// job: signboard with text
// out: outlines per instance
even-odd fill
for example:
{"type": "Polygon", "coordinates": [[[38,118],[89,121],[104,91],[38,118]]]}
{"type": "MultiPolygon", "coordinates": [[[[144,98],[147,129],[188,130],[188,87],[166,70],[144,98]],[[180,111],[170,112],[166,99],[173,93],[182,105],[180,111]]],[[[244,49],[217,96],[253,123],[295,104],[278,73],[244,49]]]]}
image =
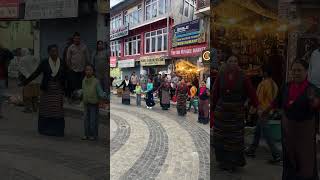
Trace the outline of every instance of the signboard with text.
{"type": "Polygon", "coordinates": [[[129,33],[129,25],[125,25],[127,26],[123,26],[115,30],[112,30],[110,33],[110,40],[114,40],[128,35],[129,33]]]}
{"type": "Polygon", "coordinates": [[[135,67],[135,60],[134,59],[131,59],[127,60],[119,60],[118,63],[118,68],[126,68],[135,67]]]}
{"type": "Polygon", "coordinates": [[[0,19],[7,19],[18,18],[19,16],[19,0],[0,0],[0,19]]]}
{"type": "Polygon", "coordinates": [[[197,44],[205,42],[205,33],[204,28],[201,28],[201,23],[200,19],[198,19],[196,20],[181,24],[175,26],[173,32],[172,43],[172,47],[177,47],[189,45],[197,44]]]}
{"type": "Polygon", "coordinates": [[[110,66],[111,68],[115,68],[117,65],[117,57],[110,57],[110,66]]]}
{"type": "Polygon", "coordinates": [[[140,58],[140,65],[143,66],[150,66],[165,65],[165,61],[164,57],[160,57],[157,56],[153,57],[144,57],[140,58]]]}
{"type": "Polygon", "coordinates": [[[185,47],[173,48],[171,51],[171,56],[174,57],[192,57],[199,56],[201,55],[203,51],[207,49],[207,44],[202,44],[200,45],[196,45],[185,47]]]}
{"type": "Polygon", "coordinates": [[[38,19],[49,19],[62,18],[77,17],[78,15],[78,0],[40,0],[42,1],[36,0],[28,0],[27,2],[26,0],[25,15],[25,19],[29,20],[38,19]]]}

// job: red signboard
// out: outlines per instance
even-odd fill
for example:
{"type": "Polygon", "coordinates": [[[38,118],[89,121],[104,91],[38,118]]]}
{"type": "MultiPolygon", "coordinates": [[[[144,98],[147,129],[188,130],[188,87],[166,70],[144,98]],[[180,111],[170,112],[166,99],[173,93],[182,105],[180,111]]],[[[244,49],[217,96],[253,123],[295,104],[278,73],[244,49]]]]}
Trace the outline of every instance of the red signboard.
{"type": "Polygon", "coordinates": [[[112,67],[112,68],[116,67],[117,63],[117,58],[115,57],[110,57],[110,67],[112,67]]]}
{"type": "Polygon", "coordinates": [[[0,19],[5,19],[18,18],[19,16],[19,0],[0,0],[0,19]]]}
{"type": "Polygon", "coordinates": [[[207,49],[207,44],[200,44],[198,45],[188,46],[176,48],[173,48],[171,51],[171,56],[174,57],[192,57],[199,56],[201,55],[203,51],[207,49]]]}

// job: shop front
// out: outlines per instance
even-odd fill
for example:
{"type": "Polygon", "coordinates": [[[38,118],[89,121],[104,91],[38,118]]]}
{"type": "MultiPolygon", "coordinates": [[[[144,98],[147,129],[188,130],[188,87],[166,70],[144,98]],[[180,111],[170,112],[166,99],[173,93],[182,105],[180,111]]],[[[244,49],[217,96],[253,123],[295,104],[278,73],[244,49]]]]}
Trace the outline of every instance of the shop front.
{"type": "Polygon", "coordinates": [[[153,76],[157,74],[159,74],[159,72],[166,72],[168,71],[169,63],[169,58],[164,56],[158,55],[160,56],[148,56],[140,57],[139,62],[140,60],[140,66],[142,71],[146,72],[146,74],[153,76]]]}
{"type": "Polygon", "coordinates": [[[110,57],[110,77],[117,78],[117,79],[121,79],[121,72],[120,68],[117,67],[117,57],[110,57]]]}
{"type": "Polygon", "coordinates": [[[261,68],[264,64],[270,66],[273,70],[273,77],[280,87],[285,79],[286,66],[287,32],[288,26],[279,20],[276,11],[273,9],[267,9],[257,3],[242,3],[232,0],[226,0],[219,3],[213,7],[212,16],[214,17],[211,23],[211,36],[213,36],[212,47],[217,49],[217,57],[219,62],[224,61],[231,55],[236,55],[239,59],[239,64],[244,71],[251,77],[255,86],[257,86],[261,79],[261,68]]]}
{"type": "Polygon", "coordinates": [[[195,77],[199,77],[199,80],[203,80],[206,76],[210,75],[207,73],[210,72],[210,68],[202,63],[202,52],[208,48],[207,39],[208,41],[208,36],[203,24],[203,20],[197,19],[192,21],[177,25],[173,27],[173,31],[172,46],[170,54],[173,60],[174,72],[179,76],[183,78],[188,81],[192,81],[195,77]]]}
{"type": "Polygon", "coordinates": [[[120,70],[120,79],[124,79],[126,75],[127,76],[130,77],[133,72],[136,72],[136,74],[139,74],[140,72],[139,66],[137,62],[136,63],[135,59],[129,59],[127,60],[119,60],[117,63],[118,67],[120,70]]]}

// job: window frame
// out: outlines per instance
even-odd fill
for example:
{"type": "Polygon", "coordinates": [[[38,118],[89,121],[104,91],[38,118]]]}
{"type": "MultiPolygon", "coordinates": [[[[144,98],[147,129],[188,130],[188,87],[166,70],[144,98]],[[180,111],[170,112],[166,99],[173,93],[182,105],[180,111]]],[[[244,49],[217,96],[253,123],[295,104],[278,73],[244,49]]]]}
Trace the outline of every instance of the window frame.
{"type": "Polygon", "coordinates": [[[136,35],[125,39],[124,50],[125,48],[124,55],[125,56],[134,56],[142,54],[141,53],[141,49],[140,51],[141,45],[141,35],[136,35]],[[134,53],[134,48],[132,47],[136,47],[135,51],[134,53]],[[139,47],[139,43],[140,41],[140,45],[139,47]],[[131,47],[130,45],[131,43],[131,47]],[[134,44],[136,45],[133,45],[134,44]]]}
{"type": "Polygon", "coordinates": [[[144,42],[145,46],[144,47],[144,53],[147,54],[159,53],[168,51],[168,44],[167,46],[168,40],[168,30],[166,26],[165,28],[163,28],[152,31],[145,33],[144,38],[145,36],[144,42]],[[158,48],[159,43],[158,39],[161,39],[161,47],[159,52],[159,46],[158,48]],[[148,44],[147,41],[149,41],[149,47],[146,45],[148,44]],[[161,31],[161,33],[157,33],[160,31],[161,31]],[[155,49],[155,51],[151,51],[154,49],[155,49]],[[153,44],[155,45],[153,48],[153,44]],[[149,51],[146,50],[148,49],[149,51]],[[166,38],[166,42],[165,40],[166,38]]]}
{"type": "Polygon", "coordinates": [[[121,41],[119,40],[113,40],[115,41],[111,41],[110,43],[111,57],[121,57],[121,41]]]}

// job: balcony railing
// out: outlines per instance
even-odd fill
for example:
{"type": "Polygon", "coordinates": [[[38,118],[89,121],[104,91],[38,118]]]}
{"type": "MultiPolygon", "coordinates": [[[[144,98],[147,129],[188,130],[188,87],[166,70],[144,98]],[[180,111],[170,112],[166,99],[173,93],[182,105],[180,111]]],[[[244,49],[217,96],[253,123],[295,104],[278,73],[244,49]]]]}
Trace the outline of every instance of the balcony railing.
{"type": "Polygon", "coordinates": [[[197,0],[197,10],[203,9],[209,7],[210,7],[210,0],[197,0]]]}

